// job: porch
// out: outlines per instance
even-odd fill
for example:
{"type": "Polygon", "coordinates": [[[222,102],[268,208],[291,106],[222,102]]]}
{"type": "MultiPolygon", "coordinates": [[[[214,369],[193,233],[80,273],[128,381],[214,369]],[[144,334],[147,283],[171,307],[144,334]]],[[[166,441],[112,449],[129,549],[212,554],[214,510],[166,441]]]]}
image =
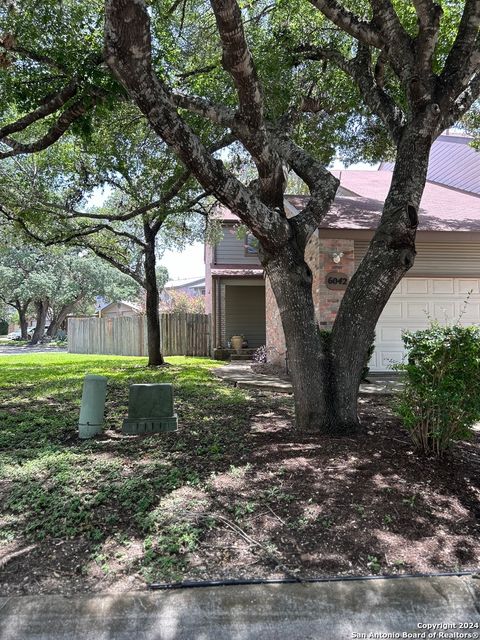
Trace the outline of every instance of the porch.
{"type": "Polygon", "coordinates": [[[251,350],[266,344],[265,286],[263,278],[229,278],[215,277],[213,281],[212,312],[212,325],[213,347],[227,350],[231,347],[230,342],[232,336],[237,335],[243,336],[248,344],[243,355],[251,355],[251,350]]]}

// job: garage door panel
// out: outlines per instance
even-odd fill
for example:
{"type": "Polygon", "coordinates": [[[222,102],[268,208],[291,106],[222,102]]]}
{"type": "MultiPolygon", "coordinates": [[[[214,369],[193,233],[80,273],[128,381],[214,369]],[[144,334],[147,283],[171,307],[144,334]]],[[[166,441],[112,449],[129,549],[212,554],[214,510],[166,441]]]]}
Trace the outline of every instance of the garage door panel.
{"type": "Polygon", "coordinates": [[[468,294],[471,290],[473,294],[479,294],[479,280],[475,279],[459,279],[457,284],[458,288],[458,293],[463,294],[468,294]]]}
{"type": "Polygon", "coordinates": [[[434,294],[455,294],[455,283],[454,279],[432,279],[431,284],[431,292],[434,294]]]}
{"type": "Polygon", "coordinates": [[[433,318],[438,320],[440,322],[454,322],[458,316],[457,315],[456,305],[454,302],[442,301],[443,302],[433,303],[433,318]]]}
{"type": "Polygon", "coordinates": [[[477,302],[472,302],[471,300],[465,305],[461,303],[458,317],[462,314],[461,317],[461,322],[463,325],[467,321],[478,322],[480,319],[480,304],[477,302]]]}
{"type": "Polygon", "coordinates": [[[428,279],[417,278],[404,279],[405,287],[404,289],[406,294],[428,294],[429,290],[429,284],[428,279]]]}
{"type": "Polygon", "coordinates": [[[412,319],[416,321],[420,318],[427,318],[430,312],[429,308],[429,304],[425,302],[413,302],[407,301],[405,304],[406,309],[406,313],[405,318],[408,320],[412,319]]]}
{"type": "Polygon", "coordinates": [[[386,306],[377,324],[375,350],[369,367],[374,371],[390,371],[392,362],[401,362],[404,352],[401,336],[404,330],[413,331],[429,328],[429,319],[424,310],[428,310],[430,317],[442,324],[457,322],[462,311],[461,325],[480,324],[480,279],[466,278],[405,278],[396,289],[394,297],[386,306]],[[469,297],[466,305],[467,292],[473,289],[473,293],[469,297]]]}
{"type": "Polygon", "coordinates": [[[400,296],[405,293],[404,287],[405,288],[404,280],[402,280],[397,286],[393,292],[391,298],[398,296],[400,296]]]}
{"type": "Polygon", "coordinates": [[[401,335],[402,329],[399,327],[390,327],[384,326],[377,329],[377,340],[382,343],[393,342],[397,342],[401,341],[401,335]]]}
{"type": "Polygon", "coordinates": [[[403,357],[404,351],[401,349],[386,351],[388,350],[382,350],[377,358],[377,361],[380,367],[379,371],[380,370],[391,370],[392,365],[401,362],[403,357]]]}
{"type": "Polygon", "coordinates": [[[402,302],[398,301],[389,301],[385,307],[381,317],[390,318],[398,318],[398,319],[402,318],[402,302]]]}

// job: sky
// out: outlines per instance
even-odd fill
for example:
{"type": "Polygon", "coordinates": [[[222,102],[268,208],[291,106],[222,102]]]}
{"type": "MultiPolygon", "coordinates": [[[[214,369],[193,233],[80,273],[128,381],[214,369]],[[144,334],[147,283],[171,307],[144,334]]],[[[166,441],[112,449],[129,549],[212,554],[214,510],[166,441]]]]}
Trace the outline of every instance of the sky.
{"type": "MultiPolygon", "coordinates": [[[[203,243],[194,243],[181,252],[175,251],[167,251],[159,263],[164,266],[168,269],[170,280],[177,280],[189,278],[202,277],[205,275],[203,243]]],[[[363,163],[348,166],[348,170],[376,170],[379,165],[370,165],[363,163]]],[[[335,169],[345,169],[345,166],[339,161],[335,161],[330,168],[335,169]]]]}
{"type": "Polygon", "coordinates": [[[164,255],[159,261],[160,264],[168,269],[170,280],[174,280],[203,277],[205,275],[204,260],[204,250],[203,243],[196,242],[188,247],[183,252],[173,251],[166,251],[164,255]]]}

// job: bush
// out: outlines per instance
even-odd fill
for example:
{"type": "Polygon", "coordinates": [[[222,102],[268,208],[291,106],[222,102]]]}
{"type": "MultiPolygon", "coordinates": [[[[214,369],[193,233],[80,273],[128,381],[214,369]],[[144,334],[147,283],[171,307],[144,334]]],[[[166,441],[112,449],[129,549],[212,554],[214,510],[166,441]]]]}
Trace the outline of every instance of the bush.
{"type": "Polygon", "coordinates": [[[478,386],[480,378],[480,327],[442,326],[433,322],[430,328],[413,333],[407,332],[402,335],[407,352],[407,364],[396,365],[395,369],[402,371],[406,374],[405,386],[396,403],[396,411],[409,431],[417,449],[427,454],[434,454],[439,457],[450,447],[453,441],[468,439],[472,434],[472,426],[480,418],[480,392],[478,386]]]}
{"type": "Polygon", "coordinates": [[[267,349],[265,345],[258,347],[253,354],[252,358],[254,362],[261,363],[266,363],[267,361],[267,349]]]}
{"type": "Polygon", "coordinates": [[[8,333],[8,321],[4,319],[0,319],[0,335],[7,335],[8,333]]]}
{"type": "Polygon", "coordinates": [[[196,294],[183,290],[168,290],[168,300],[166,303],[166,311],[176,313],[196,313],[205,314],[205,296],[196,294]]]}

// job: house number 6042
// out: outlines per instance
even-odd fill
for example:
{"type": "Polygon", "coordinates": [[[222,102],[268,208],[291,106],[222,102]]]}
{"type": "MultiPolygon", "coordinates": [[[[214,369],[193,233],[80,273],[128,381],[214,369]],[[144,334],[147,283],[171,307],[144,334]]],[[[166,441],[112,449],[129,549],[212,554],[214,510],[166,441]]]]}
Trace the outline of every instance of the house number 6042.
{"type": "Polygon", "coordinates": [[[335,290],[343,290],[347,288],[348,282],[348,277],[345,273],[339,272],[331,272],[326,275],[325,280],[326,285],[328,289],[335,290]]]}

